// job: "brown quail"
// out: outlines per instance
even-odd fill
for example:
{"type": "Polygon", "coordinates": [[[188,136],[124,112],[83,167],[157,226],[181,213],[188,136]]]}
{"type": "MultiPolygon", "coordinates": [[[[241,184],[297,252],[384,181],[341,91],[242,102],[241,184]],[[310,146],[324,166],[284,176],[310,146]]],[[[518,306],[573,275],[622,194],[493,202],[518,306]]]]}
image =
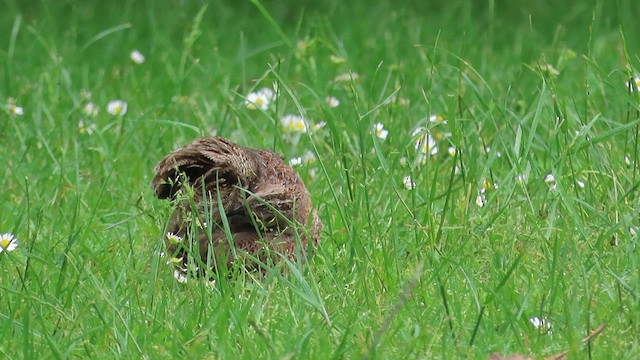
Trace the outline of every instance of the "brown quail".
{"type": "Polygon", "coordinates": [[[226,263],[227,267],[240,259],[250,268],[278,259],[280,254],[292,259],[297,256],[303,257],[316,245],[323,225],[312,205],[310,196],[303,182],[293,169],[284,163],[280,156],[268,150],[246,148],[221,137],[197,139],[190,144],[167,155],[154,168],[155,176],[151,184],[159,199],[172,199],[176,206],[168,224],[166,241],[169,254],[179,260],[176,266],[186,270],[189,257],[202,271],[202,264],[214,268],[226,263]],[[176,236],[183,240],[178,242],[176,236]]]}

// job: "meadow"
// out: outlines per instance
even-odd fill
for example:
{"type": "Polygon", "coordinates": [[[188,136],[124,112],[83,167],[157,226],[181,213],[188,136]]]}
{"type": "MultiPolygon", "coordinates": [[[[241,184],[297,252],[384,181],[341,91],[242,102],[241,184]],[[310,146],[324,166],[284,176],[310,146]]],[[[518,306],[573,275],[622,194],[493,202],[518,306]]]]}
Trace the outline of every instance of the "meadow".
{"type": "Polygon", "coordinates": [[[237,1],[127,0],[119,2],[2,0],[0,42],[0,235],[0,357],[8,359],[172,359],[354,359],[488,359],[493,353],[577,359],[636,359],[640,357],[640,146],[640,3],[634,0],[557,2],[549,1],[449,1],[435,4],[406,1],[237,1]],[[156,199],[150,186],[154,166],[165,154],[198,138],[218,134],[245,146],[273,149],[291,163],[305,181],[324,225],[319,247],[308,263],[287,262],[261,274],[237,268],[214,283],[197,279],[177,279],[161,253],[171,202],[156,199]]]}

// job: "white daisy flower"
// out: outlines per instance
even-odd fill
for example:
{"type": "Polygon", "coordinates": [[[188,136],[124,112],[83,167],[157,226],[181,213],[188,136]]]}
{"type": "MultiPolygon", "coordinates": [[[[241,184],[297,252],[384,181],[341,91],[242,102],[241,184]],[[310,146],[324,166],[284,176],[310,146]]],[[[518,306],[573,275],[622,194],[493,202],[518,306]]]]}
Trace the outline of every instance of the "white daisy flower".
{"type": "Polygon", "coordinates": [[[438,153],[438,147],[436,141],[425,128],[419,127],[413,131],[412,136],[418,136],[415,146],[416,150],[420,152],[421,154],[425,154],[434,155],[438,153]]]}
{"type": "Polygon", "coordinates": [[[141,52],[137,50],[133,50],[130,54],[130,59],[136,64],[141,64],[145,62],[145,57],[141,52]]]}
{"type": "Polygon", "coordinates": [[[388,131],[384,129],[384,125],[381,123],[378,123],[374,124],[374,135],[379,138],[384,140],[385,139],[386,139],[389,133],[388,131]]]}
{"type": "Polygon", "coordinates": [[[326,125],[327,123],[325,121],[321,121],[313,125],[312,129],[314,132],[323,129],[326,125]]]}
{"type": "Polygon", "coordinates": [[[19,246],[19,242],[18,241],[14,236],[13,234],[9,233],[5,233],[0,235],[0,253],[3,252],[9,252],[13,251],[19,246]]]}
{"type": "Polygon", "coordinates": [[[411,176],[405,176],[403,179],[403,183],[406,189],[411,190],[413,190],[416,186],[415,182],[412,180],[411,176]]]}
{"type": "Polygon", "coordinates": [[[271,102],[276,99],[276,94],[271,88],[265,87],[257,91],[249,93],[246,98],[245,102],[245,106],[251,110],[260,109],[264,111],[268,109],[271,102]]]}
{"type": "Polygon", "coordinates": [[[455,157],[457,149],[453,146],[449,146],[451,147],[448,147],[448,153],[451,157],[455,157]]]}
{"type": "Polygon", "coordinates": [[[529,320],[533,326],[537,329],[542,330],[546,329],[547,333],[551,334],[552,333],[551,328],[551,322],[550,322],[544,318],[535,317],[531,317],[529,320]]]}
{"type": "Polygon", "coordinates": [[[16,105],[16,100],[13,98],[8,98],[7,101],[7,110],[10,115],[15,116],[20,116],[24,115],[24,109],[21,107],[16,105]]]}
{"type": "Polygon", "coordinates": [[[292,166],[297,166],[302,164],[302,158],[300,157],[296,157],[289,160],[289,165],[292,166]]]}
{"type": "Polygon", "coordinates": [[[480,193],[479,192],[475,200],[476,205],[481,208],[485,205],[487,201],[485,196],[483,192],[480,193]]]}
{"type": "Polygon", "coordinates": [[[182,242],[183,240],[183,238],[171,232],[169,232],[166,234],[166,238],[169,243],[169,244],[174,245],[182,242]]]}
{"type": "Polygon", "coordinates": [[[306,165],[309,165],[315,163],[316,161],[316,157],[314,153],[308,150],[303,154],[302,158],[302,162],[306,165]]]}
{"type": "Polygon", "coordinates": [[[305,133],[307,130],[307,120],[299,115],[294,115],[290,114],[282,117],[280,121],[282,129],[286,133],[305,133]]]}
{"type": "Polygon", "coordinates": [[[438,114],[433,114],[435,115],[430,115],[429,120],[430,122],[438,124],[446,124],[447,122],[444,118],[444,117],[438,114]]]}
{"type": "Polygon", "coordinates": [[[329,107],[331,108],[335,108],[339,106],[340,104],[340,100],[335,97],[331,96],[327,96],[325,100],[329,107]]]}
{"type": "Polygon", "coordinates": [[[83,108],[83,110],[84,114],[88,116],[93,117],[97,116],[99,112],[99,109],[97,105],[92,102],[87,102],[83,108]]]}
{"type": "MultiPolygon", "coordinates": [[[[257,91],[259,93],[266,97],[269,101],[273,101],[276,100],[277,94],[274,90],[268,87],[264,87],[257,91]]],[[[278,89],[277,88],[277,83],[274,83],[274,88],[278,89]]]]}
{"type": "Polygon", "coordinates": [[[269,107],[269,99],[265,95],[258,92],[253,92],[248,94],[245,103],[246,107],[252,110],[260,109],[263,110],[267,110],[269,107]]]}
{"type": "Polygon", "coordinates": [[[108,103],[107,108],[107,112],[112,115],[114,115],[121,116],[126,114],[128,109],[128,106],[126,102],[121,100],[113,100],[108,103]]]}
{"type": "Polygon", "coordinates": [[[554,175],[551,173],[550,173],[545,177],[544,181],[549,185],[550,190],[554,191],[557,187],[557,184],[554,175]]]}
{"type": "Polygon", "coordinates": [[[635,77],[630,81],[626,82],[626,86],[629,91],[631,92],[640,91],[640,77],[635,77]]]}
{"type": "Polygon", "coordinates": [[[174,277],[178,282],[179,283],[186,283],[188,280],[186,273],[180,270],[176,269],[175,271],[174,269],[174,277]]]}
{"type": "Polygon", "coordinates": [[[21,107],[11,104],[8,108],[11,115],[21,116],[24,115],[24,109],[21,107]]]}
{"type": "Polygon", "coordinates": [[[85,123],[85,121],[81,119],[78,123],[79,132],[82,134],[86,134],[91,135],[97,130],[97,125],[94,123],[85,123]]]}

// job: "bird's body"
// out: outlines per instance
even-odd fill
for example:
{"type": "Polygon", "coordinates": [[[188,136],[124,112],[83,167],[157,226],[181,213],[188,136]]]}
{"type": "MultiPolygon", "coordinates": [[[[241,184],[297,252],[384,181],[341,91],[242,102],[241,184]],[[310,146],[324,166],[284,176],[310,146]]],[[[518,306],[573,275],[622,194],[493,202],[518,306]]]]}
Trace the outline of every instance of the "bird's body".
{"type": "Polygon", "coordinates": [[[181,260],[178,266],[185,267],[189,256],[199,255],[200,264],[212,266],[226,262],[227,267],[241,257],[264,262],[278,253],[291,258],[297,255],[304,255],[308,247],[316,245],[322,228],[321,222],[312,206],[310,196],[303,182],[293,169],[284,163],[281,157],[271,151],[244,147],[220,137],[198,139],[188,145],[169,154],[154,167],[155,176],[152,183],[157,198],[175,200],[176,207],[169,221],[167,232],[180,238],[183,242],[167,241],[168,249],[171,255],[181,260]]]}

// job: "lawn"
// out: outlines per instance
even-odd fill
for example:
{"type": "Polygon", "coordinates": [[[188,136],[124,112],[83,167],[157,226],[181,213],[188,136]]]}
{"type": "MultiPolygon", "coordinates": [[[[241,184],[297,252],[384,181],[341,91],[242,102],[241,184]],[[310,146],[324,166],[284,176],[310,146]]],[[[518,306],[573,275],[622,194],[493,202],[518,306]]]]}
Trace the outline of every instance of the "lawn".
{"type": "Polygon", "coordinates": [[[635,359],[640,357],[640,21],[640,3],[634,0],[557,2],[553,1],[450,1],[428,5],[405,1],[229,1],[127,0],[122,2],[5,0],[0,11],[0,157],[3,161],[0,198],[0,357],[10,359],[119,358],[144,359],[328,359],[351,358],[384,359],[488,359],[493,353],[530,355],[536,358],[565,355],[572,359],[635,359]],[[307,185],[324,225],[319,247],[307,264],[289,262],[260,273],[234,268],[232,276],[217,278],[215,284],[193,278],[178,282],[161,254],[171,202],[156,199],[150,186],[154,166],[165,154],[198,138],[218,134],[243,145],[274,150],[294,166],[307,185]]]}

